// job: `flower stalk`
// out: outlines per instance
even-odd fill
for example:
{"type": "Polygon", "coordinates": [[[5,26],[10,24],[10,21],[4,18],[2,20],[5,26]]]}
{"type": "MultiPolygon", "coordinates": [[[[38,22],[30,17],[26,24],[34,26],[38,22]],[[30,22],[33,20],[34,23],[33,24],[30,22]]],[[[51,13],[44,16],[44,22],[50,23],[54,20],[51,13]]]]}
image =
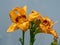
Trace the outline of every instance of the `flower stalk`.
{"type": "Polygon", "coordinates": [[[38,28],[40,21],[38,20],[34,21],[31,21],[30,24],[30,45],[33,45],[35,40],[35,36],[38,32],[39,29],[38,28]]]}
{"type": "Polygon", "coordinates": [[[34,32],[34,28],[33,27],[34,23],[32,21],[30,24],[30,45],[33,45],[35,38],[35,36],[33,32],[34,32]]]}
{"type": "Polygon", "coordinates": [[[23,41],[22,45],[24,45],[24,34],[25,32],[23,30],[23,34],[22,38],[23,36],[23,41]]]}
{"type": "Polygon", "coordinates": [[[53,45],[58,45],[58,43],[57,39],[53,39],[55,40],[50,44],[53,45]]]}
{"type": "Polygon", "coordinates": [[[22,38],[19,38],[19,42],[20,41],[22,45],[24,45],[24,36],[25,32],[23,30],[22,34],[22,38]]]}

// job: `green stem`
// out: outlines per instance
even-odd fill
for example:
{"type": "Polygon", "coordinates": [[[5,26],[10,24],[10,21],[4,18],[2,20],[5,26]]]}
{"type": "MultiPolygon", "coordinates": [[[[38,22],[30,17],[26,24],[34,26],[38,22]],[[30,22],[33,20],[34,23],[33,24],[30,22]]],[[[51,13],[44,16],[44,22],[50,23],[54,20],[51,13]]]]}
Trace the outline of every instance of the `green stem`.
{"type": "Polygon", "coordinates": [[[37,22],[31,21],[30,24],[30,45],[33,45],[35,40],[35,36],[38,32],[38,29],[37,29],[39,25],[39,21],[38,23],[39,20],[35,21],[37,22]]]}
{"type": "Polygon", "coordinates": [[[22,45],[24,45],[24,34],[25,32],[23,30],[23,36],[22,34],[23,40],[22,45]]]}
{"type": "Polygon", "coordinates": [[[20,41],[22,45],[24,45],[24,36],[25,32],[23,30],[22,34],[22,38],[19,38],[19,42],[20,41]]]}
{"type": "Polygon", "coordinates": [[[34,44],[35,36],[30,30],[30,45],[33,45],[34,44]]]}
{"type": "Polygon", "coordinates": [[[53,45],[58,45],[58,43],[57,39],[53,39],[55,40],[50,44],[53,45]]]}

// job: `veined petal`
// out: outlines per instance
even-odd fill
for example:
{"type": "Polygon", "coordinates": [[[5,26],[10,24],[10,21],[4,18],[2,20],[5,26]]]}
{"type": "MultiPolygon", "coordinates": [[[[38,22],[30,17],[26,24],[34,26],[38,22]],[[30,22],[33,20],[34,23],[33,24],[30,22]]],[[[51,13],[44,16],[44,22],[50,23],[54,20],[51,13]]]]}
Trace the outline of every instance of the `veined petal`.
{"type": "Polygon", "coordinates": [[[16,23],[12,23],[7,30],[7,32],[14,32],[17,28],[17,24],[16,23]]]}

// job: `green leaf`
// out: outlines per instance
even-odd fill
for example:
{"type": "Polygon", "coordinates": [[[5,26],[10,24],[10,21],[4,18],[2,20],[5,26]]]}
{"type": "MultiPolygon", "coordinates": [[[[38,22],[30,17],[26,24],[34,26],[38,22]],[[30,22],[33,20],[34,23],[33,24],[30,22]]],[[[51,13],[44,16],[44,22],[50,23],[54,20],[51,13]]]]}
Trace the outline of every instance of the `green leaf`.
{"type": "Polygon", "coordinates": [[[19,38],[19,40],[21,43],[22,44],[23,43],[23,39],[21,38],[19,38]]]}

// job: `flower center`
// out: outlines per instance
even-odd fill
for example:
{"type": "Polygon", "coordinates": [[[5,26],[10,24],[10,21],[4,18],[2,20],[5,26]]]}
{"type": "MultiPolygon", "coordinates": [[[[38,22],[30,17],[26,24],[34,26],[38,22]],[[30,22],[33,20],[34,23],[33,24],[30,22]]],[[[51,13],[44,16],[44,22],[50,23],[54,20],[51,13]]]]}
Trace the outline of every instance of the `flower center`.
{"type": "Polygon", "coordinates": [[[19,19],[25,18],[26,20],[26,16],[24,15],[20,16],[19,15],[16,19],[16,22],[19,22],[19,19]]]}
{"type": "Polygon", "coordinates": [[[45,20],[44,19],[43,24],[47,26],[49,23],[49,21],[45,20]]]}

